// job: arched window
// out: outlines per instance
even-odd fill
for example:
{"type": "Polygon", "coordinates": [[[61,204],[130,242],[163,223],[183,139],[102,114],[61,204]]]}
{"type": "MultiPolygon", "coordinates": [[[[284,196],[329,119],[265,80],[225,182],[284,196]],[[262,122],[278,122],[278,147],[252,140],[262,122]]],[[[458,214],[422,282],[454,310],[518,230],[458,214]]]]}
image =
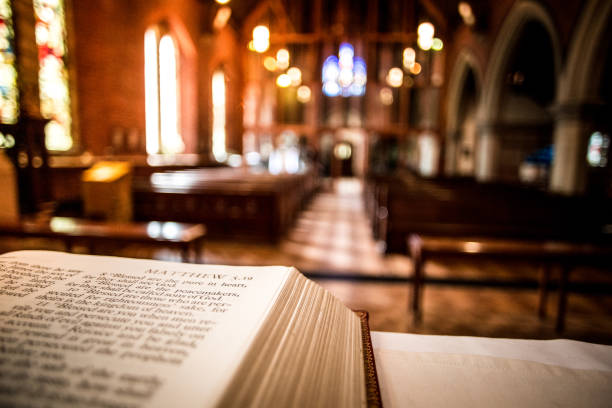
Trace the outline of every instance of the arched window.
{"type": "Polygon", "coordinates": [[[73,142],[71,131],[71,125],[70,98],[68,80],[68,71],[65,64],[66,52],[66,34],[64,0],[34,0],[33,4],[36,21],[35,30],[35,37],[38,48],[39,70],[39,82],[40,109],[43,117],[50,120],[45,129],[45,141],[47,149],[53,151],[66,151],[72,148],[73,142]]]}
{"type": "Polygon", "coordinates": [[[212,151],[214,156],[217,161],[223,161],[227,158],[226,147],[226,90],[225,75],[223,71],[219,69],[214,72],[212,78],[212,91],[213,113],[212,151]]]}
{"type": "Polygon", "coordinates": [[[12,20],[11,0],[1,0],[0,3],[0,123],[13,124],[17,122],[19,112],[17,79],[17,72],[15,68],[14,35],[12,20]]]}
{"type": "Polygon", "coordinates": [[[146,30],[144,43],[145,53],[145,100],[146,122],[146,148],[148,154],[170,154],[179,153],[184,150],[184,143],[180,134],[179,86],[178,69],[178,50],[174,38],[168,33],[164,33],[158,26],[146,30]]]}

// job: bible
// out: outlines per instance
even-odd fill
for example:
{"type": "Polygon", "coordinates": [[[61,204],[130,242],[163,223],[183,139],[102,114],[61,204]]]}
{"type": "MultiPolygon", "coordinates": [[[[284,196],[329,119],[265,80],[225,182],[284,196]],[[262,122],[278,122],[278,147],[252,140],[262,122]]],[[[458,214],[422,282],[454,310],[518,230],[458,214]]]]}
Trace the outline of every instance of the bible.
{"type": "Polygon", "coordinates": [[[45,251],[17,251],[0,255],[0,406],[166,407],[320,406],[349,407],[381,405],[366,315],[349,310],[331,294],[290,267],[247,267],[187,264],[103,256],[79,255],[45,251]]]}

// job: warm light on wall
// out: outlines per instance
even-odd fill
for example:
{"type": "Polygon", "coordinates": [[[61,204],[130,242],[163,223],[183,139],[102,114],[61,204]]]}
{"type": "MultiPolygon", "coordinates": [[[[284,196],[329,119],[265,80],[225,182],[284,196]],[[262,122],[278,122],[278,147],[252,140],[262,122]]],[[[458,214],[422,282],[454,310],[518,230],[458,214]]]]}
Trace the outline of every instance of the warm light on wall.
{"type": "Polygon", "coordinates": [[[269,39],[270,41],[270,33],[268,27],[262,25],[258,25],[253,30],[253,48],[257,53],[262,53],[268,50],[270,44],[269,39]]]}
{"type": "Polygon", "coordinates": [[[212,146],[213,155],[217,161],[223,161],[227,158],[226,147],[226,93],[225,76],[223,71],[218,70],[213,73],[212,80],[212,92],[213,114],[213,123],[212,146]]]}

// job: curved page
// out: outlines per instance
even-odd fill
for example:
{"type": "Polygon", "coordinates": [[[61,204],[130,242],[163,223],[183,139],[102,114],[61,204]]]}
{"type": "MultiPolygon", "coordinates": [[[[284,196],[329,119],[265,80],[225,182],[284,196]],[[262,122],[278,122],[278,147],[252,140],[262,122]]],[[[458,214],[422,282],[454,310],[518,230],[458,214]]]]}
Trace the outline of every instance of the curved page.
{"type": "Polygon", "coordinates": [[[39,251],[20,251],[0,255],[0,397],[0,402],[11,405],[55,405],[100,407],[179,406],[215,406],[291,272],[287,267],[239,267],[187,264],[39,251]]]}

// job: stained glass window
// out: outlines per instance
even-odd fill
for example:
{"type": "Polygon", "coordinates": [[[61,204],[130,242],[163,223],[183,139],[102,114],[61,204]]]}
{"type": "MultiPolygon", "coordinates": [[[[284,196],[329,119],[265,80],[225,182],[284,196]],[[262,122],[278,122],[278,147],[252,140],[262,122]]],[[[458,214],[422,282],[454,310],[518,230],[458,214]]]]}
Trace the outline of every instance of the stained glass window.
{"type": "Polygon", "coordinates": [[[63,0],[33,0],[36,21],[35,30],[36,43],[38,47],[39,69],[39,84],[40,106],[42,116],[50,120],[45,129],[45,141],[47,149],[54,151],[65,151],[72,148],[70,102],[68,79],[68,72],[65,64],[66,46],[65,11],[63,0]]]}
{"type": "Polygon", "coordinates": [[[17,80],[17,72],[15,68],[14,39],[14,34],[12,22],[11,0],[0,0],[0,122],[7,124],[13,124],[17,122],[19,112],[17,80]]]}

